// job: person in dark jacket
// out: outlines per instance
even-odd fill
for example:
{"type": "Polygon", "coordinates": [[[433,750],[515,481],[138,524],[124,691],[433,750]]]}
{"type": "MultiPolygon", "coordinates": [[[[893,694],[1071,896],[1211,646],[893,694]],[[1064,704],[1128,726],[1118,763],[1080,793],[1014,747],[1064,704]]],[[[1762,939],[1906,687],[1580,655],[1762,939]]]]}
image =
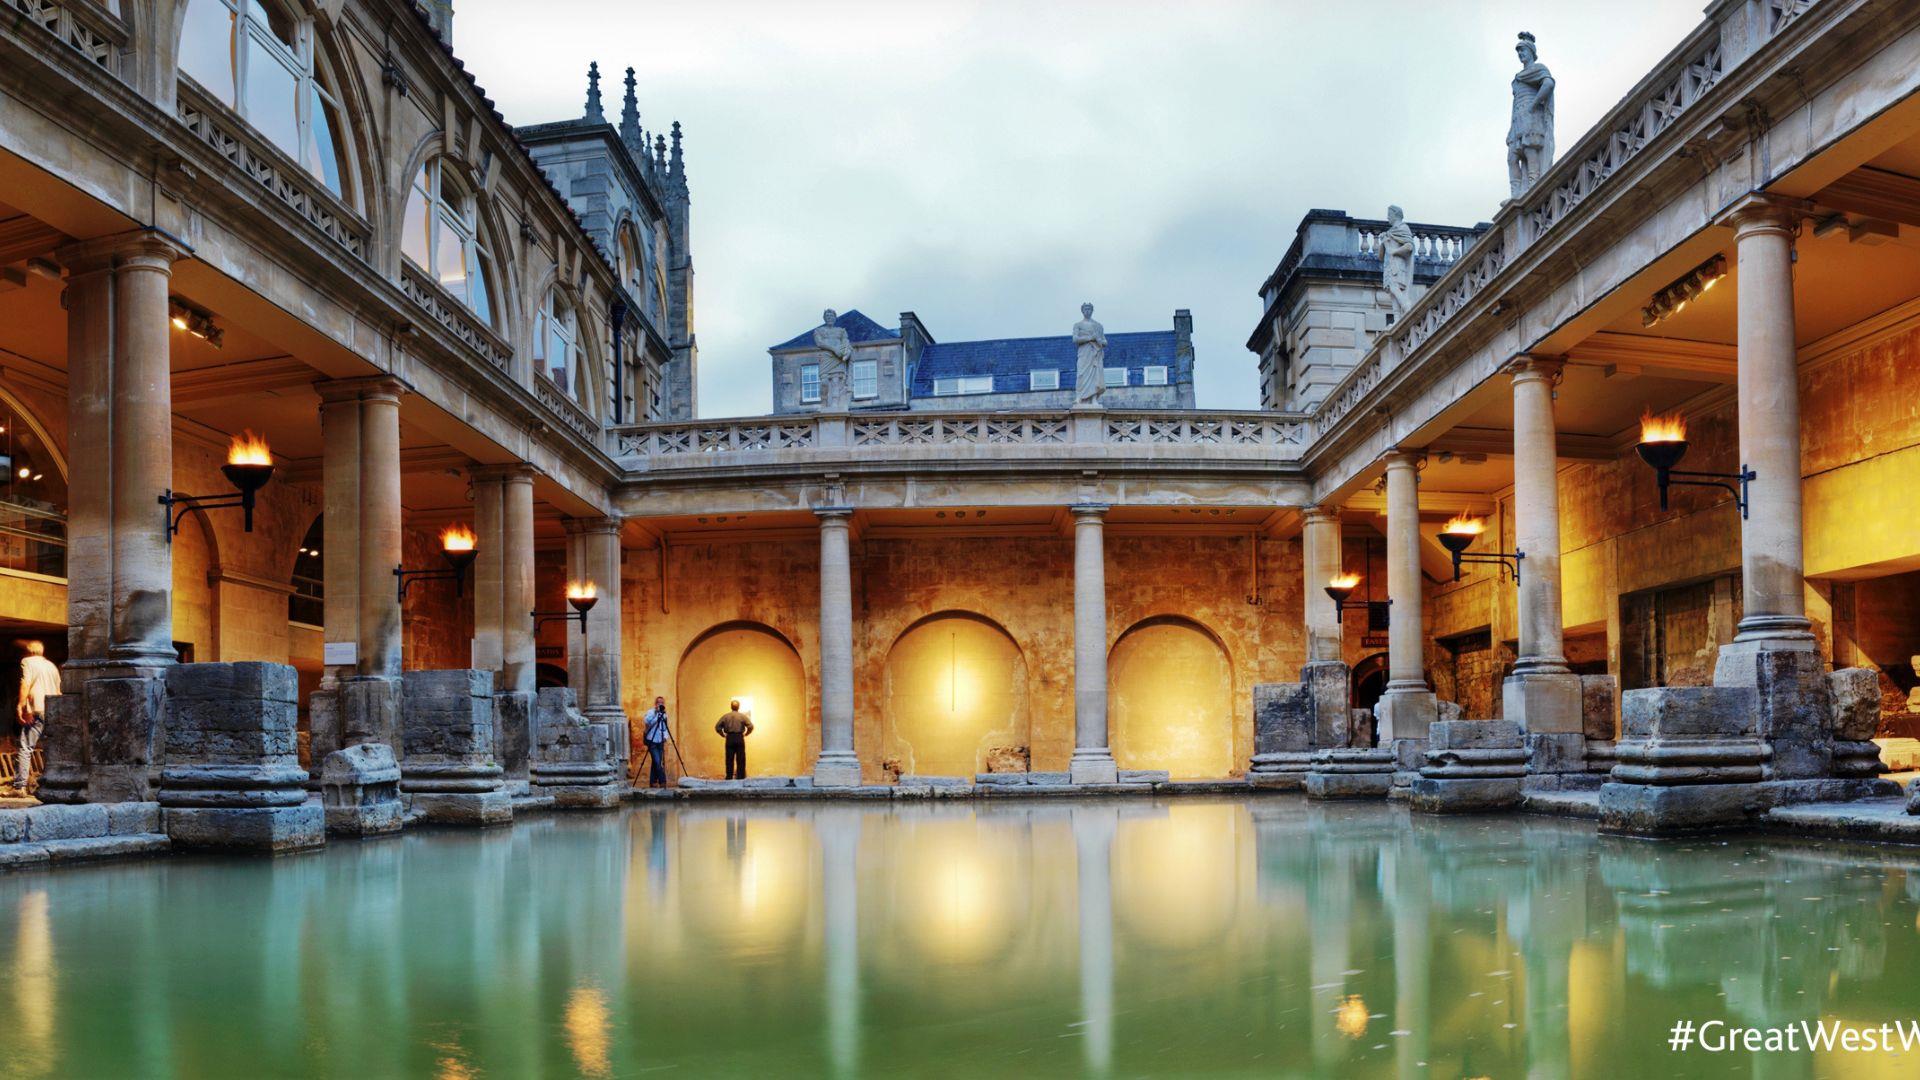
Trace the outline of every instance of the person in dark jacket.
{"type": "Polygon", "coordinates": [[[745,739],[755,728],[749,716],[740,711],[740,700],[730,701],[730,711],[716,722],[715,731],[725,739],[725,775],[727,779],[742,779],[746,778],[745,739]]]}

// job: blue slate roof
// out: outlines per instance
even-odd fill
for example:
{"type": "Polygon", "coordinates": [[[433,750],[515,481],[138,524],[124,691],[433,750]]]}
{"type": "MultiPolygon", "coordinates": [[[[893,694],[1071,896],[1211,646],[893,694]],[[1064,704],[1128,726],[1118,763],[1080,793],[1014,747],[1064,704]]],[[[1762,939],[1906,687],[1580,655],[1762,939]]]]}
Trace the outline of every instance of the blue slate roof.
{"type": "MultiPolygon", "coordinates": [[[[896,329],[887,329],[857,310],[850,310],[839,314],[835,324],[848,332],[850,342],[854,344],[883,339],[899,339],[901,333],[896,329]]],[[[782,343],[771,347],[774,351],[788,349],[811,348],[813,344],[813,327],[782,343]]]]}
{"type": "MultiPolygon", "coordinates": [[[[932,397],[935,379],[993,375],[995,392],[1024,392],[1030,389],[1029,371],[1050,368],[1060,371],[1060,389],[1069,391],[1076,386],[1077,352],[1070,335],[1049,337],[1021,338],[928,344],[923,350],[909,389],[909,397],[932,397]]],[[[1129,368],[1129,385],[1142,385],[1141,369],[1148,366],[1168,366],[1170,383],[1175,376],[1176,336],[1173,330],[1129,333],[1109,333],[1106,366],[1129,368]]]]}

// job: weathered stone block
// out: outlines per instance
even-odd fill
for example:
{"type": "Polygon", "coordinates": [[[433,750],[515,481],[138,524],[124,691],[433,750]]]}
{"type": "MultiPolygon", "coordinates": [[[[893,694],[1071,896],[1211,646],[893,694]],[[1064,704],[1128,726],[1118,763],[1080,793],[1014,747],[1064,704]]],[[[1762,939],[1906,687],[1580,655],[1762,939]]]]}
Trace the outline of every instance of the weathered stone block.
{"type": "Polygon", "coordinates": [[[503,788],[495,791],[454,793],[419,793],[410,795],[411,804],[427,821],[438,824],[481,827],[488,827],[512,824],[512,806],[509,794],[503,788]]]}
{"type": "Polygon", "coordinates": [[[1436,699],[1436,711],[1434,723],[1454,722],[1461,721],[1464,717],[1464,708],[1457,702],[1444,699],[1436,699]]]}
{"type": "Polygon", "coordinates": [[[531,779],[534,789],[553,797],[556,808],[611,809],[619,804],[622,773],[612,758],[607,725],[591,721],[576,708],[571,688],[548,688],[539,690],[535,708],[531,779]]]}
{"type": "Polygon", "coordinates": [[[1380,743],[1403,739],[1424,740],[1431,724],[1438,716],[1437,698],[1429,691],[1391,691],[1381,696],[1374,709],[1380,743]]]}
{"type": "Polygon", "coordinates": [[[160,832],[162,820],[160,805],[156,802],[110,804],[106,807],[108,814],[108,831],[110,835],[152,834],[160,832]]]}
{"type": "Polygon", "coordinates": [[[1530,732],[1525,736],[1528,755],[1528,771],[1537,774],[1577,773],[1586,771],[1585,758],[1585,736],[1579,733],[1530,732]]]}
{"type": "Polygon", "coordinates": [[[73,682],[66,694],[48,701],[48,728],[41,743],[47,769],[41,780],[40,797],[48,803],[149,801],[153,795],[151,773],[165,713],[165,683],[158,669],[114,669],[73,682]]]}
{"type": "Polygon", "coordinates": [[[1519,724],[1508,720],[1457,720],[1438,721],[1429,731],[1428,757],[1445,751],[1475,749],[1520,749],[1523,745],[1523,732],[1519,724]]]}
{"type": "Polygon", "coordinates": [[[1118,783],[1139,783],[1160,784],[1170,782],[1170,773],[1166,770],[1134,770],[1120,769],[1118,773],[1118,783]]]}
{"type": "Polygon", "coordinates": [[[1315,719],[1311,689],[1304,683],[1270,683],[1255,685],[1253,692],[1254,716],[1254,769],[1260,769],[1260,759],[1283,753],[1308,752],[1314,747],[1315,719]]]}
{"type": "Polygon", "coordinates": [[[1335,747],[1360,745],[1354,734],[1351,710],[1350,667],[1340,661],[1311,661],[1301,668],[1301,683],[1310,698],[1313,715],[1313,747],[1335,747]]]}
{"type": "Polygon", "coordinates": [[[1742,824],[1758,817],[1773,805],[1773,798],[1762,783],[1719,783],[1663,786],[1609,782],[1600,787],[1601,830],[1613,832],[1654,835],[1704,831],[1742,824]]]}
{"type": "Polygon", "coordinates": [[[167,723],[163,742],[166,754],[158,795],[169,837],[178,846],[269,853],[316,847],[324,843],[323,816],[318,806],[306,806],[307,771],[298,762],[295,742],[297,677],[289,665],[252,662],[180,665],[167,670],[167,723]]]}
{"type": "Polygon", "coordinates": [[[0,844],[11,844],[23,842],[26,838],[27,818],[27,809],[0,809],[0,844]]]}
{"type": "Polygon", "coordinates": [[[325,814],[318,803],[308,802],[291,806],[259,807],[169,807],[164,816],[168,836],[176,846],[270,854],[307,850],[325,845],[325,814]]]}
{"type": "Polygon", "coordinates": [[[1109,753],[1104,750],[1096,751],[1083,751],[1077,748],[1070,759],[1069,775],[1072,783],[1077,785],[1100,784],[1118,783],[1118,769],[1109,753]]]}
{"type": "Polygon", "coordinates": [[[404,808],[399,791],[401,773],[390,746],[378,741],[334,751],[322,763],[321,790],[326,830],[331,833],[354,836],[382,835],[399,831],[403,824],[404,808]]]}
{"type": "Polygon", "coordinates": [[[1411,783],[1408,800],[1412,810],[1425,813],[1450,813],[1487,812],[1508,809],[1520,803],[1522,780],[1518,777],[1484,777],[1449,779],[1434,778],[1422,774],[1411,783]]]}
{"type": "Polygon", "coordinates": [[[1616,705],[1618,694],[1618,681],[1611,674],[1578,675],[1581,694],[1581,712],[1582,730],[1588,740],[1613,741],[1617,736],[1616,705]]]}
{"type": "Polygon", "coordinates": [[[1510,675],[1502,684],[1503,718],[1517,722],[1529,733],[1579,734],[1583,732],[1583,686],[1578,676],[1562,671],[1510,675]]]}
{"type": "Polygon", "coordinates": [[[1881,699],[1878,670],[1863,668],[1850,668],[1830,672],[1827,677],[1829,687],[1830,729],[1833,737],[1840,740],[1855,741],[1871,740],[1877,733],[1880,717],[1881,699]]]}
{"type": "Polygon", "coordinates": [[[110,828],[109,814],[105,805],[95,804],[76,804],[72,805],[47,805],[29,808],[25,811],[26,825],[24,840],[30,843],[108,835],[110,828]]]}
{"type": "Polygon", "coordinates": [[[1756,738],[1760,735],[1758,703],[1753,689],[1734,687],[1704,686],[1700,687],[1659,687],[1628,691],[1622,695],[1624,735],[1626,739],[1647,739],[1687,737],[1756,738]]]}
{"type": "Polygon", "coordinates": [[[494,695],[495,725],[495,752],[504,774],[508,779],[527,780],[530,776],[533,720],[536,706],[535,693],[525,691],[499,691],[494,695]]]}
{"type": "Polygon", "coordinates": [[[1325,748],[1314,752],[1312,766],[1302,783],[1309,798],[1365,798],[1386,796],[1392,787],[1398,759],[1393,748],[1389,746],[1377,748],[1325,748]]]}
{"type": "Polygon", "coordinates": [[[1910,780],[1906,788],[1907,796],[1905,808],[1907,813],[1911,815],[1920,815],[1920,779],[1910,780]]]}
{"type": "Polygon", "coordinates": [[[511,820],[511,800],[504,788],[502,769],[494,757],[494,725],[491,672],[468,669],[408,671],[403,677],[401,789],[426,819],[437,823],[467,825],[501,824],[511,820]]]}

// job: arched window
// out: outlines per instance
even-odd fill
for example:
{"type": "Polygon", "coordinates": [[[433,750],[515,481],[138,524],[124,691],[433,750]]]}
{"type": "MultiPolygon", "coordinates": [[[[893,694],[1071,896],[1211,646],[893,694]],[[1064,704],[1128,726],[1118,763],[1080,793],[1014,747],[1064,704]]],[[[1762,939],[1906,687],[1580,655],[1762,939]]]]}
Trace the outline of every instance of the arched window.
{"type": "Polygon", "coordinates": [[[410,190],[403,223],[402,250],[406,257],[434,276],[441,285],[492,326],[493,320],[488,282],[492,271],[491,257],[481,240],[476,199],[436,159],[423,165],[410,190]]]}
{"type": "Polygon", "coordinates": [[[652,263],[653,281],[653,290],[649,300],[656,323],[662,325],[663,329],[667,313],[667,247],[664,229],[654,233],[655,252],[652,263]]]}
{"type": "Polygon", "coordinates": [[[539,375],[549,380],[570,397],[576,396],[576,387],[581,357],[575,313],[556,290],[550,290],[539,314],[536,329],[536,358],[539,363],[539,375]]]}
{"type": "Polygon", "coordinates": [[[631,222],[625,222],[619,231],[616,256],[618,272],[623,286],[636,298],[643,298],[647,288],[647,277],[644,265],[643,248],[631,222]]]}
{"type": "Polygon", "coordinates": [[[66,578],[67,536],[67,485],[49,447],[38,430],[4,399],[0,399],[0,500],[0,567],[58,578],[66,578]]]}
{"type": "Polygon", "coordinates": [[[317,71],[312,20],[294,18],[260,0],[190,0],[179,48],[179,69],[236,112],[339,196],[346,197],[338,99],[317,71]]]}

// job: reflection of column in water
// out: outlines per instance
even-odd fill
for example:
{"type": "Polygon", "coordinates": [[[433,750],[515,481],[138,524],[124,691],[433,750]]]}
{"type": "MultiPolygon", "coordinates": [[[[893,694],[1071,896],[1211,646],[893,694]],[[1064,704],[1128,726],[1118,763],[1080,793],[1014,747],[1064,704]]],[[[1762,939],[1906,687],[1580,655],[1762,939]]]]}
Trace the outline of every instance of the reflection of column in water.
{"type": "MultiPolygon", "coordinates": [[[[1313,1057],[1318,1073],[1329,1073],[1346,1053],[1336,1025],[1336,1012],[1343,994],[1345,973],[1349,968],[1349,922],[1353,898],[1349,854],[1336,846],[1338,842],[1321,831],[1316,833],[1315,844],[1322,847],[1313,865],[1309,881],[1310,973],[1310,1010],[1313,1057]]],[[[1321,822],[1322,829],[1337,828],[1337,822],[1321,822]]]]}
{"type": "Polygon", "coordinates": [[[1111,1068],[1113,1033],[1113,926],[1111,872],[1111,856],[1118,812],[1116,806],[1075,807],[1072,813],[1077,855],[1080,990],[1082,1011],[1080,1023],[1088,1072],[1095,1076],[1106,1076],[1111,1068]]]}
{"type": "Polygon", "coordinates": [[[816,820],[822,859],[828,1056],[836,1076],[854,1076],[860,1071],[860,1010],[857,859],[861,822],[859,811],[834,809],[821,811],[816,820]]]}
{"type": "Polygon", "coordinates": [[[667,876],[668,862],[666,839],[666,810],[654,809],[647,813],[648,835],[647,866],[649,897],[656,902],[665,894],[668,884],[667,876]]]}
{"type": "Polygon", "coordinates": [[[1430,1035],[1430,957],[1429,914],[1431,902],[1430,871],[1423,854],[1410,836],[1403,836],[1384,853],[1393,880],[1387,894],[1393,898],[1393,949],[1395,976],[1395,1029],[1401,1033],[1395,1040],[1397,1073],[1403,1077],[1425,1075],[1430,1035]]]}
{"type": "Polygon", "coordinates": [[[14,970],[10,974],[15,997],[9,1020],[5,1052],[10,1076],[34,1076],[51,1074],[55,1063],[55,1032],[54,1005],[58,987],[54,954],[49,895],[45,889],[33,889],[20,894],[14,920],[15,928],[14,970]]]}

